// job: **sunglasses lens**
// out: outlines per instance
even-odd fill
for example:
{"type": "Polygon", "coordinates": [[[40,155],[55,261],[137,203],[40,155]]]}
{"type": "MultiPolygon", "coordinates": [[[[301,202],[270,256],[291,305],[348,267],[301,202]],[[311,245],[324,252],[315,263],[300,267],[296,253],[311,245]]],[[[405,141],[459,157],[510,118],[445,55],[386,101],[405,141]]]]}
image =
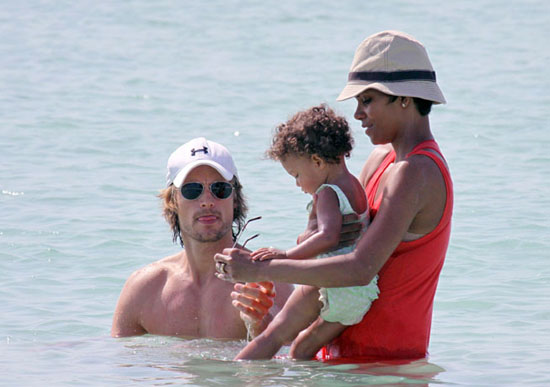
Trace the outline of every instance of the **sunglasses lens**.
{"type": "Polygon", "coordinates": [[[221,199],[225,199],[229,197],[231,195],[233,188],[231,184],[226,182],[216,182],[211,184],[210,188],[212,192],[217,198],[221,199]]]}
{"type": "Polygon", "coordinates": [[[203,185],[200,183],[189,183],[182,185],[181,190],[182,195],[185,199],[189,200],[193,200],[198,198],[201,194],[203,191],[203,185]]]}
{"type": "MultiPolygon", "coordinates": [[[[203,184],[195,182],[196,183],[189,183],[182,185],[181,190],[182,195],[185,199],[190,200],[194,200],[200,197],[202,193],[204,188],[203,184]]],[[[229,183],[225,182],[215,182],[210,185],[210,189],[213,195],[220,199],[227,199],[231,195],[233,190],[233,186],[229,183]]]]}

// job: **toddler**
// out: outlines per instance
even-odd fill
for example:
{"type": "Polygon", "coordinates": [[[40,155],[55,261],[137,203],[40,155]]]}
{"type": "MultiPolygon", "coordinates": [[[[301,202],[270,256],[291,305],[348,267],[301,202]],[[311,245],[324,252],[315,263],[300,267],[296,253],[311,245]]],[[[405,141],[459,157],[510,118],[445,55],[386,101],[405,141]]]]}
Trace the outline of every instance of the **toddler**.
{"type": "MultiPolygon", "coordinates": [[[[306,259],[316,257],[320,259],[353,251],[354,245],[338,249],[343,214],[355,213],[366,226],[368,222],[368,205],[365,192],[359,181],[348,171],[344,158],[349,156],[353,142],[346,118],[337,115],[327,105],[320,105],[298,113],[285,123],[277,127],[271,146],[267,153],[268,157],[279,161],[287,172],[296,179],[296,185],[314,198],[308,205],[309,217],[308,230],[299,236],[297,246],[285,251],[273,248],[262,248],[250,254],[253,260],[280,259],[306,259]]],[[[290,357],[309,360],[323,346],[339,335],[348,326],[360,322],[374,300],[378,298],[377,276],[365,286],[338,288],[317,288],[310,286],[297,286],[281,311],[263,333],[254,339],[237,355],[236,359],[264,359],[273,357],[285,343],[292,341],[290,357]]]]}

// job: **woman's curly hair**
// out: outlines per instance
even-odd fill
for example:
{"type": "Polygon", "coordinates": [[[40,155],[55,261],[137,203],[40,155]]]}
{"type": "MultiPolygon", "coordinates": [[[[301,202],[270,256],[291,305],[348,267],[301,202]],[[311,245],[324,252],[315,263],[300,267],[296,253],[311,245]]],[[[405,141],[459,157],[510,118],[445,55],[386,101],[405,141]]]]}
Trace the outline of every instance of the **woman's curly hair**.
{"type": "Polygon", "coordinates": [[[329,163],[338,163],[342,156],[349,157],[353,144],[353,140],[347,120],[343,117],[338,115],[329,107],[325,103],[297,113],[285,123],[279,125],[275,130],[271,146],[266,153],[267,157],[276,160],[282,160],[289,155],[299,156],[310,156],[314,154],[329,163]]]}
{"type": "MultiPolygon", "coordinates": [[[[161,200],[162,208],[162,214],[172,230],[173,241],[174,243],[178,242],[183,248],[183,243],[177,209],[177,204],[176,197],[179,193],[179,189],[172,185],[168,186],[170,187],[161,190],[158,196],[161,200]]],[[[234,177],[231,182],[234,188],[234,202],[233,223],[232,232],[233,240],[235,240],[236,236],[241,230],[244,224],[248,210],[247,202],[243,194],[242,189],[243,188],[237,177],[234,177]]]]}

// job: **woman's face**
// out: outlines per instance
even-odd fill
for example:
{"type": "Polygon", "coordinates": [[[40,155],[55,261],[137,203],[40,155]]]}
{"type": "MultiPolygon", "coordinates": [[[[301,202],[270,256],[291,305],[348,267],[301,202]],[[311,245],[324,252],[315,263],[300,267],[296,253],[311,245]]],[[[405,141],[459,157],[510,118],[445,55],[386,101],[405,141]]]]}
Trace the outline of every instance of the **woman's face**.
{"type": "Polygon", "coordinates": [[[391,143],[399,132],[402,125],[400,120],[404,109],[400,106],[399,97],[395,102],[390,102],[388,95],[373,89],[368,89],[356,97],[357,103],[357,107],[353,117],[361,122],[362,127],[366,128],[365,132],[369,137],[372,143],[376,145],[381,144],[391,143]]]}

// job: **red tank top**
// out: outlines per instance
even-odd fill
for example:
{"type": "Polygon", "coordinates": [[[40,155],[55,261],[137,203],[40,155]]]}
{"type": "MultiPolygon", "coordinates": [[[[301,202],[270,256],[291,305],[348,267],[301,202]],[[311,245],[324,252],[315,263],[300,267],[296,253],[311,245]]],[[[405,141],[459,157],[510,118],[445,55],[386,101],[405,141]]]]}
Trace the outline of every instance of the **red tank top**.
{"type": "MultiPolygon", "coordinates": [[[[378,284],[380,291],[379,298],[375,301],[360,323],[346,329],[341,335],[319,351],[317,358],[321,360],[339,360],[348,359],[358,361],[371,361],[397,359],[414,359],[426,357],[430,335],[433,302],[440,272],[442,268],[450,237],[453,196],[452,180],[445,164],[438,156],[428,150],[433,150],[443,157],[435,141],[431,140],[417,145],[407,156],[416,155],[424,155],[431,158],[439,167],[446,185],[446,203],[443,215],[439,223],[433,231],[417,240],[406,242],[401,242],[379,272],[378,284]]],[[[381,196],[374,202],[375,195],[383,173],[395,160],[395,152],[393,151],[385,158],[367,184],[366,190],[372,217],[376,215],[381,202],[381,196]]]]}

